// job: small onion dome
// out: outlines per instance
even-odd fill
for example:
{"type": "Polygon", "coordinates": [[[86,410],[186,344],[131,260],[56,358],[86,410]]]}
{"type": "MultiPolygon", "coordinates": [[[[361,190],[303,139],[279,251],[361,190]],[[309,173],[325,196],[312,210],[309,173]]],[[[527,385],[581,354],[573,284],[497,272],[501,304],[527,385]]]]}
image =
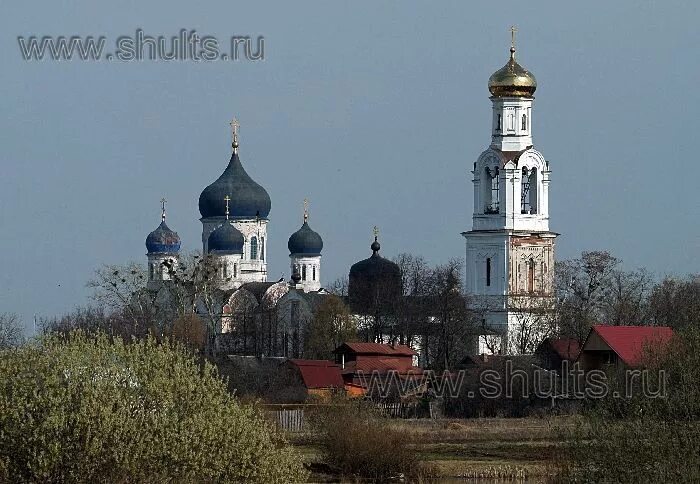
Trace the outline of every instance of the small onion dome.
{"type": "Polygon", "coordinates": [[[243,254],[244,238],[242,233],[231,223],[227,221],[212,232],[208,238],[208,252],[216,254],[243,254]]]}
{"type": "Polygon", "coordinates": [[[310,228],[307,221],[304,222],[300,229],[290,236],[288,243],[288,248],[291,255],[299,254],[309,256],[319,256],[323,248],[323,242],[321,236],[310,228]]]}
{"type": "Polygon", "coordinates": [[[148,253],[176,253],[180,251],[181,241],[177,233],[171,230],[163,220],[156,230],[155,230],[148,235],[146,239],[146,245],[148,253]]]}
{"type": "Polygon", "coordinates": [[[490,76],[488,83],[488,87],[491,94],[496,97],[532,97],[537,87],[537,82],[534,75],[521,66],[515,59],[515,48],[511,46],[510,53],[510,58],[506,65],[490,76]]]}
{"type": "Polygon", "coordinates": [[[249,176],[242,166],[237,150],[235,150],[226,169],[219,178],[203,190],[199,199],[199,208],[202,218],[219,217],[224,217],[226,209],[224,200],[224,196],[230,196],[230,217],[235,218],[267,218],[271,208],[270,198],[266,190],[249,176]]]}
{"type": "Polygon", "coordinates": [[[397,264],[384,258],[379,255],[380,245],[375,236],[375,241],[371,244],[372,256],[351,266],[349,277],[348,295],[352,309],[361,313],[369,313],[390,311],[402,292],[402,281],[400,268],[397,264]]]}

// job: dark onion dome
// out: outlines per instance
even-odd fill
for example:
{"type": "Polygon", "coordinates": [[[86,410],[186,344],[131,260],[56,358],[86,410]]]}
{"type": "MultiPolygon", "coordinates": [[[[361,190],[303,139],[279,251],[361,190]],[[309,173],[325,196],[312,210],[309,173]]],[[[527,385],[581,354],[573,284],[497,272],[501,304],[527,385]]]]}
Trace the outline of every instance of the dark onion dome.
{"type": "Polygon", "coordinates": [[[146,239],[146,245],[148,253],[176,253],[180,251],[181,241],[177,233],[171,230],[163,220],[156,230],[155,230],[148,235],[146,239]]]}
{"type": "Polygon", "coordinates": [[[271,208],[271,200],[266,190],[249,176],[243,167],[236,149],[232,155],[229,164],[220,177],[210,185],[204,189],[199,198],[199,208],[202,218],[219,217],[224,217],[226,209],[224,200],[225,196],[230,196],[230,217],[235,218],[267,218],[271,208]]]}
{"type": "Polygon", "coordinates": [[[351,266],[349,277],[348,297],[352,310],[361,314],[374,314],[391,312],[402,293],[402,281],[400,268],[397,264],[379,255],[380,245],[375,236],[375,241],[371,244],[372,256],[351,266]]]}
{"type": "Polygon", "coordinates": [[[231,222],[226,221],[209,235],[208,240],[208,253],[227,255],[228,254],[243,254],[244,236],[231,222]]]}
{"type": "Polygon", "coordinates": [[[291,255],[319,256],[323,248],[323,242],[321,236],[310,228],[307,221],[305,220],[301,228],[291,235],[288,241],[288,248],[291,255]]]}
{"type": "Polygon", "coordinates": [[[537,87],[537,83],[534,75],[521,66],[515,59],[515,47],[511,47],[510,52],[510,58],[506,65],[490,76],[488,86],[490,93],[496,97],[532,97],[537,87]]]}

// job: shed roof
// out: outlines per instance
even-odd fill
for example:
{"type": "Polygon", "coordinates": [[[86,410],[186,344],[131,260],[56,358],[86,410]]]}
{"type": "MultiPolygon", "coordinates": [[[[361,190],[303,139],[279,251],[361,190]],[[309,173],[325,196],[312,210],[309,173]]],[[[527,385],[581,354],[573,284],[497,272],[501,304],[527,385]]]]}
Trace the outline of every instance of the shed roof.
{"type": "Polygon", "coordinates": [[[346,342],[337,348],[333,353],[340,353],[351,352],[356,354],[375,355],[404,356],[413,356],[418,354],[408,346],[404,345],[393,345],[377,343],[355,342],[346,342]]]}
{"type": "Polygon", "coordinates": [[[637,326],[616,326],[594,325],[591,329],[582,349],[582,352],[586,350],[586,344],[588,340],[593,332],[597,333],[600,337],[618,356],[623,362],[629,366],[638,366],[642,361],[645,346],[649,346],[653,345],[657,348],[665,346],[670,340],[673,335],[673,330],[669,327],[637,326]]]}
{"type": "Polygon", "coordinates": [[[298,369],[301,375],[303,382],[307,389],[332,388],[343,388],[344,384],[339,366],[328,360],[317,360],[289,359],[289,363],[298,369]]]}

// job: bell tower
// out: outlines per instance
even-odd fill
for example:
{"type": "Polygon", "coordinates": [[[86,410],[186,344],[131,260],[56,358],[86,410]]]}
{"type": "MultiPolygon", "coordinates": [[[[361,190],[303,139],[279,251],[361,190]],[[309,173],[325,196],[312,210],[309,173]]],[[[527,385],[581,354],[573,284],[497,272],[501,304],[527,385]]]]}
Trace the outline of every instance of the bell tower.
{"type": "Polygon", "coordinates": [[[515,60],[515,27],[511,31],[510,57],[506,65],[491,76],[488,83],[492,105],[492,142],[473,165],[474,208],[471,230],[463,233],[466,240],[466,289],[481,320],[478,353],[530,354],[548,331],[551,321],[551,307],[554,295],[553,290],[554,242],[557,234],[549,230],[548,194],[550,179],[550,166],[541,153],[533,148],[532,121],[534,95],[537,85],[535,77],[515,60]]]}

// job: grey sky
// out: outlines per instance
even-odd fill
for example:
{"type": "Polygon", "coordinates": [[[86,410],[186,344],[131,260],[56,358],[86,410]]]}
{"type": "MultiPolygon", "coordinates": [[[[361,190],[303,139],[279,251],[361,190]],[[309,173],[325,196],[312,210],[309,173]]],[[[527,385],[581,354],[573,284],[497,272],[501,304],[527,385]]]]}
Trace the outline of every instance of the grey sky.
{"type": "Polygon", "coordinates": [[[87,2],[4,3],[0,12],[0,144],[1,148],[0,203],[0,311],[19,312],[28,325],[33,314],[53,315],[87,302],[85,283],[99,264],[145,260],[144,237],[159,224],[159,198],[168,197],[169,225],[181,235],[184,249],[199,249],[202,240],[197,202],[200,191],[223,171],[230,155],[229,119],[235,114],[241,121],[241,156],[248,173],[268,190],[272,200],[269,230],[269,279],[288,276],[287,237],[301,225],[303,197],[311,199],[310,225],[324,237],[323,277],[326,283],[346,273],[353,262],[368,256],[373,225],[381,227],[382,254],[391,257],[403,251],[425,255],[433,264],[465,255],[461,232],[471,226],[472,190],[468,169],[490,142],[490,103],[486,86],[488,76],[507,61],[510,24],[518,25],[518,60],[539,79],[533,117],[534,145],[550,160],[553,173],[550,194],[551,229],[561,233],[557,248],[560,260],[588,249],[609,249],[630,267],[646,266],[659,275],[700,272],[700,208],[696,187],[700,180],[697,152],[700,65],[697,5],[693,2],[499,2],[342,2],[163,2],[158,8],[146,2],[87,2]],[[24,62],[16,42],[19,35],[106,35],[109,49],[119,35],[133,35],[138,27],[151,35],[175,36],[182,27],[218,37],[224,45],[232,35],[265,36],[265,62],[24,62]]]}

